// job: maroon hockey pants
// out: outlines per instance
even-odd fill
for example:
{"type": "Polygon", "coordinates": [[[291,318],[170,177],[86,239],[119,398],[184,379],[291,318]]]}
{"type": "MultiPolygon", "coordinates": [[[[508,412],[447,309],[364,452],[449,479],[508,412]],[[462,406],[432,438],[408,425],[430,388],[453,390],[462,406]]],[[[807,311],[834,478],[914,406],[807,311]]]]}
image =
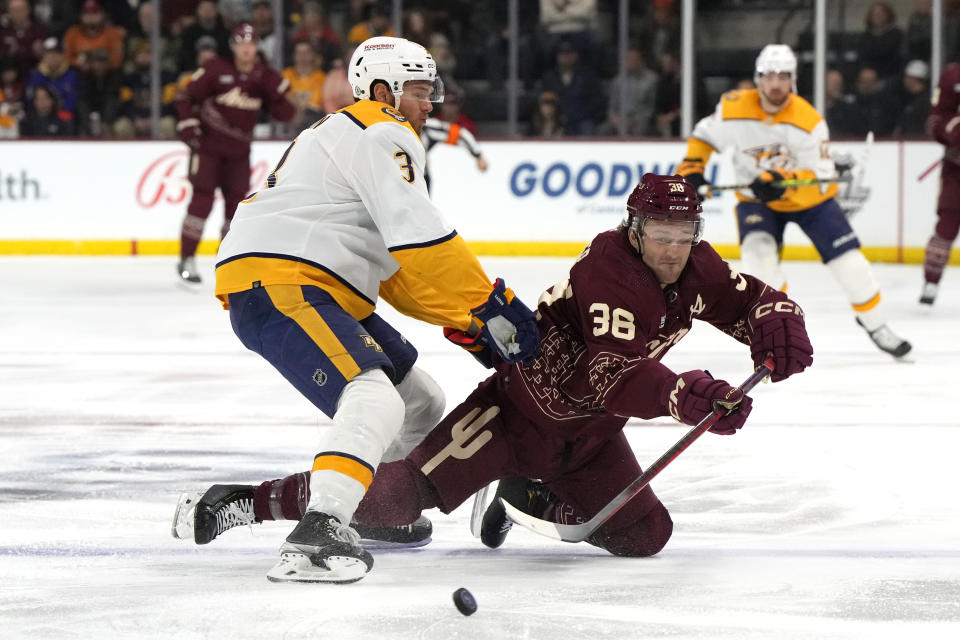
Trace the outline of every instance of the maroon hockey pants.
{"type": "Polygon", "coordinates": [[[200,150],[191,153],[189,164],[190,172],[189,177],[193,192],[181,230],[181,258],[196,255],[197,247],[202,237],[204,224],[212,209],[215,190],[219,187],[224,199],[224,211],[225,221],[220,234],[221,238],[225,235],[229,227],[239,201],[244,198],[250,188],[250,163],[249,152],[235,156],[225,156],[200,150]]]}
{"type": "MultiPolygon", "coordinates": [[[[354,518],[369,525],[398,525],[412,523],[424,509],[436,507],[448,514],[489,482],[508,476],[539,478],[565,505],[552,511],[565,514],[568,523],[591,517],[641,474],[641,469],[622,431],[607,439],[568,442],[526,419],[499,393],[497,376],[493,376],[478,387],[462,404],[452,411],[405,460],[381,464],[354,518]]],[[[660,551],[672,535],[672,519],[649,485],[606,523],[587,541],[618,556],[650,556],[660,551]]],[[[299,518],[307,504],[307,473],[261,484],[255,495],[255,511],[259,519],[299,518]]]]}

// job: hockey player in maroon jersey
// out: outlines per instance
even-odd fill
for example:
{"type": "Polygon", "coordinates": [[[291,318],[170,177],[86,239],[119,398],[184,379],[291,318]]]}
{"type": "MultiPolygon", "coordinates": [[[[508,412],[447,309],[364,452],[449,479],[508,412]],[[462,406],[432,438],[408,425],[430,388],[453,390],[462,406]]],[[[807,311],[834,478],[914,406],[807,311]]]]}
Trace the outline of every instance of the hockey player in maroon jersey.
{"type": "Polygon", "coordinates": [[[946,66],[940,77],[933,97],[931,110],[927,122],[927,128],[935,139],[945,146],[941,170],[941,182],[937,205],[937,223],[925,249],[924,274],[925,281],[920,299],[921,304],[932,305],[935,301],[943,271],[949,261],[951,247],[960,232],[960,125],[960,63],[953,63],[946,66]]]}
{"type": "Polygon", "coordinates": [[[179,138],[190,147],[189,176],[193,192],[181,230],[181,243],[178,273],[184,282],[193,285],[202,282],[194,257],[213,204],[215,190],[219,187],[223,196],[225,221],[221,230],[221,238],[226,234],[238,203],[250,190],[250,148],[253,130],[263,108],[276,120],[289,121],[295,115],[295,106],[285,97],[289,84],[278,72],[258,62],[258,36],[253,26],[245,23],[235,27],[231,37],[232,60],[217,57],[196,71],[187,85],[177,96],[174,103],[179,119],[177,129],[179,138]]]}
{"type": "MultiPolygon", "coordinates": [[[[707,242],[702,241],[702,208],[694,188],[682,177],[646,174],[627,200],[627,218],[618,228],[599,234],[577,259],[567,278],[541,295],[537,310],[542,350],[530,364],[496,362],[496,371],[440,422],[404,460],[381,464],[354,518],[365,527],[417,526],[423,510],[435,507],[448,514],[489,482],[503,478],[497,494],[536,516],[563,522],[594,515],[642,472],[622,430],[629,417],[648,419],[669,415],[684,424],[694,425],[720,405],[731,410],[710,431],[729,436],[742,427],[751,411],[751,398],[701,369],[676,374],[659,361],[689,331],[694,318],[705,321],[749,347],[755,367],[771,355],[776,363],[771,379],[778,383],[812,364],[812,351],[801,308],[783,293],[731,268],[707,242]]],[[[195,529],[195,540],[207,542],[232,526],[274,519],[298,519],[306,507],[310,473],[301,473],[253,486],[213,485],[195,510],[193,523],[174,523],[195,529]]],[[[659,552],[672,534],[672,520],[649,485],[587,540],[593,544],[621,556],[648,556],[659,552]]],[[[485,516],[482,539],[489,546],[500,546],[509,527],[502,508],[495,500],[485,516]]],[[[472,349],[482,346],[463,333],[447,331],[448,337],[472,349]]],[[[490,356],[474,351],[480,361],[490,363],[490,356]]]]}

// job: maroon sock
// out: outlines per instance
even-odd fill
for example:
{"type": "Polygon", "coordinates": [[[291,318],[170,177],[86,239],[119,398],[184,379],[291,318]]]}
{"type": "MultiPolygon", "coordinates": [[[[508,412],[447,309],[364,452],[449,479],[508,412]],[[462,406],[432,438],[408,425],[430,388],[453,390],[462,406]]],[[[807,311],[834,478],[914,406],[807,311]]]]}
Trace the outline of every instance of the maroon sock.
{"type": "Polygon", "coordinates": [[[949,261],[952,243],[936,234],[934,234],[929,241],[925,251],[924,270],[924,275],[926,282],[939,283],[944,269],[949,261]]]}
{"type": "Polygon", "coordinates": [[[256,488],[254,494],[254,512],[256,519],[263,521],[268,520],[299,520],[305,511],[309,498],[309,486],[310,472],[302,472],[283,478],[265,482],[256,488]]]}

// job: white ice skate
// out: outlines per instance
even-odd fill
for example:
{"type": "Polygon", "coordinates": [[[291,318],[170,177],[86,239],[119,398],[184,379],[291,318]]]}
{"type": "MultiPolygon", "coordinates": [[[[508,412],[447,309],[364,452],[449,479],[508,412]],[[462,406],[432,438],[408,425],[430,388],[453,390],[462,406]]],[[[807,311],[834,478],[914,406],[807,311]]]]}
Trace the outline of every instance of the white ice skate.
{"type": "Polygon", "coordinates": [[[868,330],[861,321],[860,318],[856,318],[857,323],[866,331],[871,339],[878,348],[898,359],[902,358],[908,354],[912,349],[912,345],[907,341],[894,334],[885,324],[872,331],[868,330]]]}
{"type": "Polygon", "coordinates": [[[185,287],[192,290],[197,289],[202,282],[202,279],[196,265],[195,258],[191,256],[183,259],[178,262],[177,267],[179,278],[179,282],[185,287]]]}
{"type": "Polygon", "coordinates": [[[939,287],[938,283],[929,282],[925,282],[919,301],[920,304],[931,306],[933,305],[937,296],[939,287]]]}

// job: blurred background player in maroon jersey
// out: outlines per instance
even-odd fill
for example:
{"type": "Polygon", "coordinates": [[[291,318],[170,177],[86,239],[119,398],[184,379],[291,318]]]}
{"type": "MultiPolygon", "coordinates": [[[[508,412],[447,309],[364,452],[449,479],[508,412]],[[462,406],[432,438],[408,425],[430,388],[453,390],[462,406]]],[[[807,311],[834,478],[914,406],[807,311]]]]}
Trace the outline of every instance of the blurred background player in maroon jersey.
{"type": "Polygon", "coordinates": [[[179,119],[177,130],[179,138],[190,147],[189,176],[193,192],[181,230],[180,260],[177,267],[181,281],[193,285],[201,283],[201,278],[194,257],[214,201],[214,192],[219,186],[224,200],[224,223],[221,229],[221,238],[227,233],[238,202],[250,191],[250,147],[253,131],[262,110],[267,110],[274,119],[287,122],[295,115],[295,106],[285,97],[290,84],[276,71],[258,61],[258,35],[253,26],[244,23],[236,27],[231,36],[232,60],[217,57],[202,66],[176,97],[175,106],[179,119]]]}
{"type": "MultiPolygon", "coordinates": [[[[705,321],[748,347],[755,367],[769,356],[776,360],[771,380],[778,383],[812,365],[812,350],[801,309],[787,295],[731,268],[702,237],[702,207],[694,187],[682,177],[646,174],[627,200],[627,217],[618,228],[598,234],[572,267],[567,279],[547,290],[539,299],[537,313],[541,352],[530,364],[496,362],[496,371],[454,409],[402,460],[381,464],[354,517],[364,528],[417,527],[422,510],[436,507],[448,514],[491,481],[502,479],[496,493],[530,515],[568,524],[593,516],[642,472],[622,429],[630,416],[648,420],[665,415],[692,426],[721,405],[730,411],[709,431],[730,436],[743,426],[751,410],[751,399],[735,388],[699,369],[676,374],[659,361],[690,331],[694,319],[705,321]]],[[[300,519],[309,500],[309,472],[252,486],[214,485],[197,504],[192,524],[195,542],[206,543],[233,526],[273,519],[300,519]]],[[[672,535],[672,519],[649,485],[586,541],[619,556],[649,556],[657,553],[672,535]]],[[[503,543],[510,524],[500,503],[494,499],[484,518],[480,539],[491,548],[503,543]]],[[[489,367],[491,354],[474,354],[489,367]]]]}
{"type": "Polygon", "coordinates": [[[960,230],[960,125],[960,63],[955,62],[948,65],[941,74],[932,102],[931,110],[927,122],[927,129],[937,141],[945,146],[941,169],[941,182],[937,205],[937,223],[925,249],[924,272],[924,283],[919,303],[932,306],[936,298],[941,277],[950,257],[951,247],[960,230]]]}

